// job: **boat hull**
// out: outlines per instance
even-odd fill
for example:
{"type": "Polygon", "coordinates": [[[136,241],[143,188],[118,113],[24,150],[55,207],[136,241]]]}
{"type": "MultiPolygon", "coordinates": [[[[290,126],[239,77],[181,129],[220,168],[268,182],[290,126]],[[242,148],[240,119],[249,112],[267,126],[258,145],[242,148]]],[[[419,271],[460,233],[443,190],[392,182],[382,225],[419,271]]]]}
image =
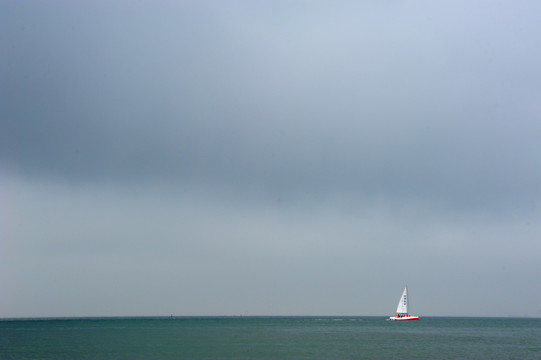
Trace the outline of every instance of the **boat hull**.
{"type": "Polygon", "coordinates": [[[389,320],[396,321],[414,321],[419,320],[419,316],[405,315],[407,316],[395,317],[390,317],[389,320]]]}

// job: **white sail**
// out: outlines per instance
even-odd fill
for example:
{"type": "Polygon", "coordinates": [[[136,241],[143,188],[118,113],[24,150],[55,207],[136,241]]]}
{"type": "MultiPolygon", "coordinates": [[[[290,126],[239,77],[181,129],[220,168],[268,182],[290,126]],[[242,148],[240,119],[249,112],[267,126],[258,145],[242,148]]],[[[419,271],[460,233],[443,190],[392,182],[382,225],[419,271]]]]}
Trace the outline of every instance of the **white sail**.
{"type": "Polygon", "coordinates": [[[407,287],[406,287],[403,292],[398,304],[396,313],[397,312],[399,314],[407,314],[408,312],[408,302],[407,287]]]}

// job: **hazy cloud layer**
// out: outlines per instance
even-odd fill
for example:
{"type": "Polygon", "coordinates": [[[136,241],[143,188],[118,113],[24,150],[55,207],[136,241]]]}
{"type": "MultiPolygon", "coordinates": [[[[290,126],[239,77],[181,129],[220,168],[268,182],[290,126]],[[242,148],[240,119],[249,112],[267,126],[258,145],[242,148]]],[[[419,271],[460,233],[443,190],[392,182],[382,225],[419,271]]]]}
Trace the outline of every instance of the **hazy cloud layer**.
{"type": "Polygon", "coordinates": [[[0,10],[0,180],[5,191],[2,209],[2,284],[10,290],[0,305],[4,316],[149,314],[173,312],[191,314],[381,314],[392,311],[404,281],[417,288],[419,311],[437,315],[449,291],[462,294],[456,304],[446,306],[445,314],[498,315],[502,307],[512,315],[540,316],[541,288],[535,284],[541,270],[533,254],[539,253],[541,188],[541,45],[538,2],[419,2],[375,4],[316,2],[81,2],[54,1],[39,3],[2,2],[0,10]],[[503,283],[514,288],[496,304],[484,306],[503,283]],[[135,297],[139,300],[126,308],[124,304],[135,297]]]}

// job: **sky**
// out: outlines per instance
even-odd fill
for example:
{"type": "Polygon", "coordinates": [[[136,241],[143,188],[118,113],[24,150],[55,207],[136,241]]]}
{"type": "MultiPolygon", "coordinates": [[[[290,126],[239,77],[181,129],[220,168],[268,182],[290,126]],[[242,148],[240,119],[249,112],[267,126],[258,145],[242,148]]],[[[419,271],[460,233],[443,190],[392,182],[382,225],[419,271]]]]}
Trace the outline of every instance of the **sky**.
{"type": "Polygon", "coordinates": [[[393,315],[404,286],[409,286],[411,312],[424,316],[541,316],[541,36],[541,3],[537,1],[126,1],[0,1],[0,290],[0,317],[212,315],[393,315]]]}

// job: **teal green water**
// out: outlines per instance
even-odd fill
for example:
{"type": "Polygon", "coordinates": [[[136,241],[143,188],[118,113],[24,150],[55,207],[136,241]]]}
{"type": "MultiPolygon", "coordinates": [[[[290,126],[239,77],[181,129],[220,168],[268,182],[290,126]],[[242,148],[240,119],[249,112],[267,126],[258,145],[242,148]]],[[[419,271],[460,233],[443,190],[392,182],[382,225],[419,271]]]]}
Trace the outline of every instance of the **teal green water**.
{"type": "Polygon", "coordinates": [[[424,318],[416,322],[391,322],[382,317],[211,317],[205,318],[136,318],[9,320],[0,320],[0,359],[541,359],[541,319],[473,318],[424,318]]]}

